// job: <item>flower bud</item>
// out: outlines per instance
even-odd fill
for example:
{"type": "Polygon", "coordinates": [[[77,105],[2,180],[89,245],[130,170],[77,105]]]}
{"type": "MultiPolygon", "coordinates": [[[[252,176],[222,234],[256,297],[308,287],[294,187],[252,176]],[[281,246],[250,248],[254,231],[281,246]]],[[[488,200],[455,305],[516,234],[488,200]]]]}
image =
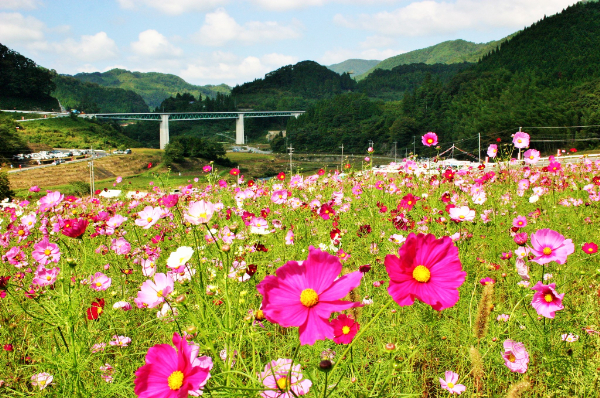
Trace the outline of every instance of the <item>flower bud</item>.
{"type": "Polygon", "coordinates": [[[221,251],[225,252],[229,252],[230,250],[230,246],[226,244],[225,244],[221,246],[221,251]]]}
{"type": "Polygon", "coordinates": [[[175,300],[176,303],[180,303],[184,302],[186,298],[185,294],[182,294],[178,296],[175,300]]]}
{"type": "Polygon", "coordinates": [[[329,360],[322,360],[319,364],[319,370],[320,370],[324,372],[329,372],[332,368],[333,363],[329,360]]]}

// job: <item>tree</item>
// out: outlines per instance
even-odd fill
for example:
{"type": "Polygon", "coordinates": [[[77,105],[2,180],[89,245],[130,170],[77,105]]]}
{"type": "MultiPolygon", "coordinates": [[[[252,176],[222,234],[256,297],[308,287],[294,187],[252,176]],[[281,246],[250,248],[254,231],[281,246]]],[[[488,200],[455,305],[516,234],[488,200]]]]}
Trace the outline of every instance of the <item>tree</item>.
{"type": "Polygon", "coordinates": [[[8,174],[5,172],[0,172],[0,201],[5,199],[6,198],[11,199],[14,197],[14,193],[10,188],[10,183],[8,178],[8,174]]]}

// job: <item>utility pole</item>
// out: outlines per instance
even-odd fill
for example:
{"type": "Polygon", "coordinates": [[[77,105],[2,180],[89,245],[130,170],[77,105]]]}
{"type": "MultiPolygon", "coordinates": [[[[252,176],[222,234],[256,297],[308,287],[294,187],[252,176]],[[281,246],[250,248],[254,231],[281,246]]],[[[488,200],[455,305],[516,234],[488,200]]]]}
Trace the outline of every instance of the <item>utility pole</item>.
{"type": "Polygon", "coordinates": [[[293,173],[292,162],[292,156],[294,148],[293,148],[291,144],[290,145],[287,149],[289,150],[290,161],[289,159],[290,165],[290,177],[293,173]]]}
{"type": "Polygon", "coordinates": [[[479,163],[481,163],[481,133],[478,133],[478,140],[479,144],[478,151],[478,155],[479,163]]]}
{"type": "Polygon", "coordinates": [[[340,166],[340,172],[342,172],[343,168],[343,150],[344,148],[343,143],[340,148],[341,148],[341,153],[342,153],[341,157],[340,166]]]}
{"type": "Polygon", "coordinates": [[[373,148],[374,144],[375,143],[371,140],[369,140],[369,147],[373,148]]]}
{"type": "Polygon", "coordinates": [[[396,164],[397,160],[397,142],[394,142],[394,157],[395,161],[394,161],[396,164]]]}
{"type": "Polygon", "coordinates": [[[417,155],[416,154],[416,136],[413,136],[413,156],[417,155]]]}
{"type": "Polygon", "coordinates": [[[91,156],[91,162],[88,164],[90,168],[90,194],[92,198],[94,196],[95,188],[94,164],[94,154],[93,147],[90,148],[91,156]]]}

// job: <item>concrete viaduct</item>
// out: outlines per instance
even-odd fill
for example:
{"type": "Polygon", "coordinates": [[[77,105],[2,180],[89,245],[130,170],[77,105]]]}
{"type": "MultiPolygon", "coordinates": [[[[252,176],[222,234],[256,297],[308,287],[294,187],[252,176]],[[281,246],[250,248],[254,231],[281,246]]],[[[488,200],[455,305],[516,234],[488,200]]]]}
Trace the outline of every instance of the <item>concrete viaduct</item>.
{"type": "Polygon", "coordinates": [[[84,117],[93,117],[106,119],[160,121],[160,149],[164,149],[169,141],[169,121],[202,120],[236,119],[236,144],[245,144],[244,123],[244,118],[271,117],[298,117],[305,111],[266,111],[258,112],[250,111],[248,112],[199,112],[177,113],[113,113],[91,114],[81,115],[84,117]]]}

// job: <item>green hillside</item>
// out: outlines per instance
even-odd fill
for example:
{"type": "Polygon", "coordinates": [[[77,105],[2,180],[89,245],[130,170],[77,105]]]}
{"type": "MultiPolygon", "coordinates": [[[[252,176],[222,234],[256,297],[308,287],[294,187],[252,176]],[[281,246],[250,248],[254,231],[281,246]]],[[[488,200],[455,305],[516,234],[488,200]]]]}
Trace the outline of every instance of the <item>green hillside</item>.
{"type": "MultiPolygon", "coordinates": [[[[355,117],[341,118],[337,115],[352,115],[352,101],[324,100],[311,106],[306,114],[288,123],[287,138],[295,143],[302,142],[306,151],[330,151],[342,142],[347,145],[364,139],[363,128],[367,127],[374,131],[370,135],[378,151],[390,153],[395,141],[400,151],[412,152],[412,142],[429,130],[438,134],[442,148],[447,148],[453,143],[459,143],[460,148],[476,152],[480,133],[483,148],[501,138],[503,142],[510,142],[510,134],[522,126],[532,135],[532,146],[549,155],[558,148],[592,149],[598,146],[600,117],[600,67],[600,2],[578,2],[560,13],[543,19],[520,32],[482,58],[480,62],[461,71],[449,80],[435,78],[433,73],[414,88],[406,91],[401,101],[378,104],[378,109],[363,107],[371,114],[364,114],[359,122],[355,117]],[[541,129],[537,127],[560,127],[556,129],[541,129]]],[[[422,156],[435,156],[435,150],[422,147],[417,141],[417,152],[422,156]]],[[[379,83],[386,83],[384,77],[379,83]]]]}
{"type": "Polygon", "coordinates": [[[150,108],[155,108],[159,106],[164,99],[179,94],[188,93],[196,97],[205,96],[215,97],[217,93],[225,94],[229,94],[231,88],[224,84],[216,86],[212,85],[200,86],[190,84],[181,78],[175,75],[153,72],[144,73],[140,72],[133,72],[122,69],[113,69],[103,73],[98,72],[92,73],[79,73],[73,77],[84,82],[95,83],[107,87],[120,88],[134,91],[141,96],[150,108]]]}
{"type": "Polygon", "coordinates": [[[345,73],[349,73],[354,76],[357,76],[363,74],[373,68],[382,61],[379,60],[348,59],[348,60],[335,64],[326,67],[339,74],[345,73]]]}
{"type": "Polygon", "coordinates": [[[1,44],[0,45],[0,109],[39,110],[51,111],[60,109],[58,102],[50,95],[55,86],[52,80],[56,73],[37,65],[33,60],[29,59],[1,44]]]}
{"type": "Polygon", "coordinates": [[[149,108],[141,97],[136,93],[132,91],[119,88],[103,87],[94,83],[84,82],[69,76],[64,76],[58,75],[53,80],[56,86],[52,94],[56,98],[61,101],[61,104],[68,109],[76,109],[88,113],[94,113],[103,112],[110,113],[133,112],[148,112],[149,108]]]}
{"type": "Polygon", "coordinates": [[[463,40],[454,40],[443,42],[433,46],[409,52],[385,59],[362,75],[355,77],[357,81],[362,80],[376,69],[385,69],[390,70],[396,66],[416,63],[435,64],[439,63],[446,64],[450,64],[468,62],[478,62],[483,56],[487,54],[512,36],[512,35],[497,41],[493,41],[486,43],[475,43],[463,40]]]}
{"type": "Polygon", "coordinates": [[[356,82],[347,73],[339,74],[313,61],[303,61],[293,65],[285,66],[267,74],[263,79],[258,79],[233,88],[231,94],[235,100],[238,108],[252,108],[256,110],[301,110],[317,100],[324,98],[329,98],[337,94],[353,90],[356,86],[356,82]]]}

